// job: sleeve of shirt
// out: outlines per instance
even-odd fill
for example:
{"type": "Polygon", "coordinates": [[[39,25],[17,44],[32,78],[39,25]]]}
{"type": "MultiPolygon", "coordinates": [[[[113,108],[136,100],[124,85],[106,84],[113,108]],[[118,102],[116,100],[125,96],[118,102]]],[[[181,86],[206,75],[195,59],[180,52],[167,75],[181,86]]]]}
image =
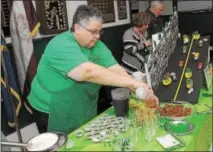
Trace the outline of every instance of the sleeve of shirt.
{"type": "Polygon", "coordinates": [[[145,48],[145,45],[137,42],[134,38],[133,35],[132,31],[130,29],[126,31],[123,36],[123,47],[125,52],[132,55],[134,52],[138,52],[145,48]]]}
{"type": "Polygon", "coordinates": [[[57,71],[63,75],[67,75],[67,73],[75,68],[81,64],[89,61],[84,55],[81,51],[81,50],[77,44],[71,42],[71,44],[69,44],[59,48],[59,47],[56,48],[51,51],[53,52],[49,55],[48,56],[48,60],[49,66],[57,71]]]}
{"type": "Polygon", "coordinates": [[[117,62],[116,60],[109,49],[108,49],[106,45],[100,41],[99,40],[100,55],[100,64],[103,66],[107,68],[118,63],[117,62]]]}

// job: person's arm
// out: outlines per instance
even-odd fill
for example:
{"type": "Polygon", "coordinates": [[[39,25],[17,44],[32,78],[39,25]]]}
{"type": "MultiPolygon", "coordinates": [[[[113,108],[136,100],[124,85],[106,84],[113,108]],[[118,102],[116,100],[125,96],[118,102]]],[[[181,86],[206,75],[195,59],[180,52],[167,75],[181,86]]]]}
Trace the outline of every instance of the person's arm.
{"type": "Polygon", "coordinates": [[[151,45],[151,42],[149,41],[144,41],[140,43],[138,43],[135,39],[131,30],[129,30],[125,32],[123,38],[123,47],[125,52],[129,54],[134,55],[134,53],[139,52],[143,52],[146,48],[147,47],[151,45]]]}
{"type": "Polygon", "coordinates": [[[137,42],[138,41],[134,38],[133,34],[133,30],[131,29],[133,28],[129,29],[124,33],[123,38],[123,47],[125,52],[132,55],[134,53],[139,51],[140,50],[144,49],[145,47],[145,45],[143,45],[137,42]]]}
{"type": "Polygon", "coordinates": [[[145,83],[136,81],[130,77],[117,74],[103,67],[90,62],[85,62],[75,68],[69,72],[68,72],[67,76],[76,81],[85,81],[99,84],[104,85],[113,86],[124,87],[134,90],[139,87],[144,87],[148,91],[151,89],[145,83]]]}
{"type": "Polygon", "coordinates": [[[104,85],[114,86],[121,87],[129,88],[130,90],[135,91],[137,88],[142,87],[148,92],[148,97],[145,99],[148,101],[152,100],[158,103],[158,99],[153,93],[152,89],[148,87],[148,85],[142,82],[137,81],[132,78],[127,76],[123,76],[115,73],[101,66],[94,64],[90,62],[86,62],[73,69],[72,71],[68,72],[67,76],[77,81],[85,81],[99,84],[104,85]]]}
{"type": "Polygon", "coordinates": [[[125,87],[129,88],[133,90],[139,87],[143,87],[148,91],[152,92],[151,91],[145,83],[139,82],[136,81],[131,78],[126,76],[122,76],[111,71],[107,69],[109,67],[116,64],[116,62],[114,59],[110,61],[106,59],[100,58],[101,59],[100,63],[102,65],[98,65],[89,61],[81,52],[81,51],[78,45],[74,43],[70,42],[63,47],[57,48],[57,46],[56,45],[54,49],[52,49],[51,53],[47,51],[46,52],[45,57],[46,55],[48,60],[47,62],[49,67],[61,75],[64,76],[68,77],[72,79],[72,81],[77,81],[81,82],[85,81],[99,84],[104,85],[116,86],[121,87],[125,87]]]}
{"type": "Polygon", "coordinates": [[[121,75],[130,77],[132,76],[128,74],[123,67],[122,68],[119,64],[115,64],[115,65],[109,67],[108,69],[113,72],[121,75]]]}

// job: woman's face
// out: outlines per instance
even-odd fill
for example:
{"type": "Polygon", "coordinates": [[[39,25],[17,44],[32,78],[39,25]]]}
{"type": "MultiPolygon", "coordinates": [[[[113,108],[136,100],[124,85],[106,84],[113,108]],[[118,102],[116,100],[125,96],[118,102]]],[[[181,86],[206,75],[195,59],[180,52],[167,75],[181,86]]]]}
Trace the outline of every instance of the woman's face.
{"type": "Polygon", "coordinates": [[[140,29],[140,30],[142,33],[146,31],[148,29],[148,25],[143,25],[140,29]]]}
{"type": "Polygon", "coordinates": [[[100,34],[102,27],[102,22],[98,20],[93,19],[95,20],[90,20],[87,25],[88,26],[85,26],[78,24],[78,30],[76,30],[77,35],[78,34],[80,41],[79,43],[83,46],[89,48],[90,48],[94,47],[96,43],[100,38],[100,34]]]}

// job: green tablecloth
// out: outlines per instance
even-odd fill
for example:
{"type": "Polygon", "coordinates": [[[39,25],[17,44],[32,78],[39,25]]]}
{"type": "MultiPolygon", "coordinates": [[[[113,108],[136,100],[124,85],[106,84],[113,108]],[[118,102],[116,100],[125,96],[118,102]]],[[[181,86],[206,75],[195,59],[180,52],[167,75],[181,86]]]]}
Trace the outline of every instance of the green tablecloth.
{"type": "MultiPolygon", "coordinates": [[[[184,136],[179,136],[179,137],[185,144],[185,146],[178,149],[175,149],[175,151],[208,151],[212,142],[212,113],[210,114],[204,114],[200,115],[194,114],[188,121],[194,123],[195,127],[192,133],[184,136]]],[[[68,141],[66,145],[62,147],[59,151],[112,151],[112,148],[110,146],[106,146],[103,142],[99,143],[94,143],[90,140],[86,139],[86,137],[77,138],[75,134],[76,130],[68,135],[68,141]]],[[[143,134],[141,133],[136,144],[136,148],[135,151],[164,151],[163,147],[157,142],[156,137],[162,136],[169,133],[162,128],[158,128],[155,138],[152,142],[148,143],[144,138],[143,134]]],[[[210,106],[212,106],[212,96],[207,97],[203,95],[206,93],[212,94],[212,88],[208,91],[202,88],[200,95],[198,104],[194,105],[198,111],[206,110],[207,107],[203,105],[206,104],[210,106]]],[[[103,113],[111,114],[114,114],[114,108],[110,108],[103,113]]],[[[124,134],[128,134],[131,130],[129,130],[129,131],[124,134]]],[[[78,129],[83,129],[84,126],[83,126],[78,129]]]]}

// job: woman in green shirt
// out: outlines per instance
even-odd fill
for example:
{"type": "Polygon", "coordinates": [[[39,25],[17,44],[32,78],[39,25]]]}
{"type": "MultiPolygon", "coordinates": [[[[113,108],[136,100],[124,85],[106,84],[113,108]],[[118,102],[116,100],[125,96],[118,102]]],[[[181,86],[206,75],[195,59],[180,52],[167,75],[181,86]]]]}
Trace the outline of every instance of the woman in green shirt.
{"type": "Polygon", "coordinates": [[[145,87],[149,92],[151,97],[155,97],[151,89],[144,83],[133,80],[125,71],[122,67],[118,65],[108,48],[99,40],[102,27],[102,16],[100,11],[96,8],[86,5],[80,5],[77,9],[74,15],[71,30],[60,34],[55,37],[49,42],[39,63],[36,75],[32,83],[31,92],[28,98],[30,104],[37,113],[48,115],[48,131],[54,131],[68,133],[79,127],[97,115],[97,105],[98,93],[101,85],[124,87],[134,90],[139,87],[145,87]]]}

